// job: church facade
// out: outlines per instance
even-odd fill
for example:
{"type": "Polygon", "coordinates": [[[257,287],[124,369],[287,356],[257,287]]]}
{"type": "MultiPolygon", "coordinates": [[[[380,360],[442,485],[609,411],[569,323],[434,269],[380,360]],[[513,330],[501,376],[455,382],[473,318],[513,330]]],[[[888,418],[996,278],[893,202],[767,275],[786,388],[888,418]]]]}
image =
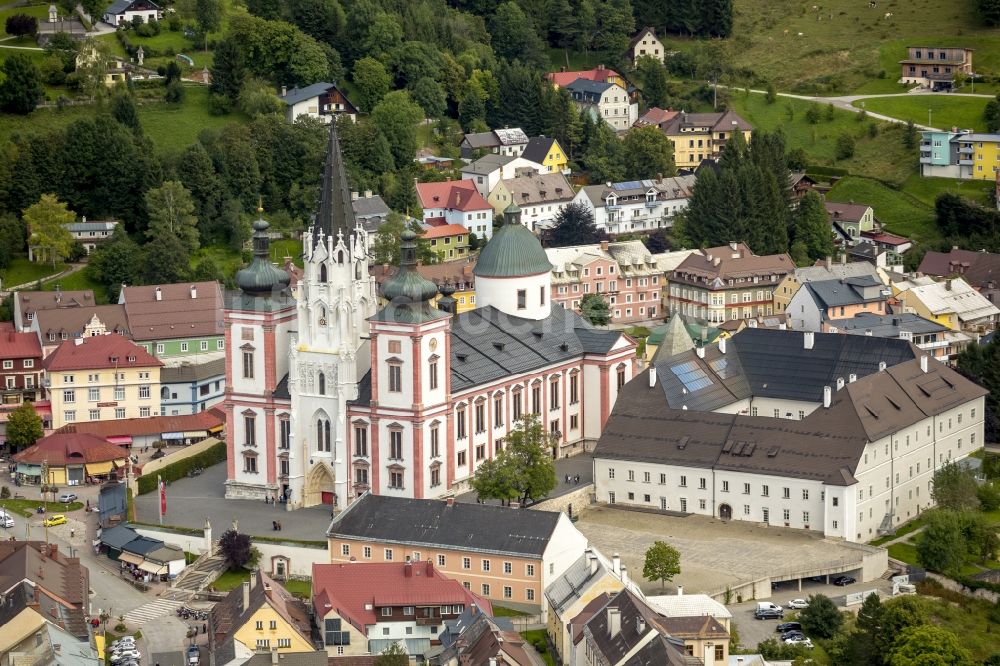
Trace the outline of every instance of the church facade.
{"type": "Polygon", "coordinates": [[[254,223],[254,261],[237,275],[239,290],[226,294],[227,382],[226,398],[228,461],[227,498],[275,499],[292,509],[326,503],[340,509],[365,492],[411,498],[440,497],[466,488],[478,465],[496,455],[520,419],[534,413],[553,438],[552,455],[573,454],[598,439],[621,388],[635,373],[635,342],[621,332],[594,328],[576,314],[550,302],[551,267],[537,239],[519,223],[520,212],[514,204],[505,213],[505,223],[484,248],[476,265],[478,307],[457,315],[451,288],[443,287],[436,307],[429,303],[438,296],[438,287],[416,273],[416,236],[403,233],[399,272],[383,285],[384,306],[379,308],[374,278],[369,274],[369,235],[355,222],[334,124],[331,129],[320,207],[314,224],[303,236],[303,270],[294,277],[268,262],[267,222],[254,223]]]}

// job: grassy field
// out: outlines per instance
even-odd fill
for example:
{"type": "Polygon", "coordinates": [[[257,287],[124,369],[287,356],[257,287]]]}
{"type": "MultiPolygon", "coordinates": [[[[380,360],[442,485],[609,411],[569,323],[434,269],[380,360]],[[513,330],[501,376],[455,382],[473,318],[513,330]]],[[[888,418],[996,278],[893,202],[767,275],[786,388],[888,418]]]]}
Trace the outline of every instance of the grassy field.
{"type": "Polygon", "coordinates": [[[212,587],[216,590],[222,592],[227,592],[240,586],[245,581],[249,581],[251,573],[249,570],[242,570],[238,572],[229,571],[227,570],[212,583],[212,587]]]}
{"type": "Polygon", "coordinates": [[[920,124],[928,124],[928,110],[930,110],[931,127],[954,127],[986,131],[983,113],[987,99],[941,95],[920,95],[901,97],[885,97],[871,98],[854,102],[854,106],[878,113],[920,124]]]}
{"type": "Polygon", "coordinates": [[[549,652],[546,631],[543,629],[537,629],[528,631],[521,632],[521,636],[529,643],[532,644],[539,653],[547,666],[555,666],[556,662],[552,654],[549,652]]]}
{"type": "Polygon", "coordinates": [[[877,181],[857,176],[852,176],[841,179],[826,196],[830,201],[864,203],[872,206],[876,216],[890,232],[908,237],[915,241],[924,242],[937,239],[939,234],[935,224],[935,218],[933,209],[902,192],[890,188],[877,181]]]}
{"type": "Polygon", "coordinates": [[[891,545],[888,548],[889,556],[893,558],[913,565],[917,565],[917,555],[916,546],[910,543],[905,542],[891,545]]]}
{"type": "Polygon", "coordinates": [[[835,108],[832,120],[827,120],[828,107],[820,104],[821,120],[816,124],[810,124],[806,119],[806,111],[817,104],[808,101],[791,98],[779,98],[772,104],[768,104],[764,95],[734,90],[730,94],[730,106],[757,128],[769,131],[782,130],[786,137],[788,150],[802,148],[807,154],[811,165],[837,166],[853,173],[861,173],[896,183],[902,183],[915,171],[916,159],[901,143],[900,129],[885,123],[878,123],[879,131],[873,138],[868,134],[871,121],[859,121],[859,115],[835,108]],[[836,140],[842,134],[848,134],[856,139],[855,154],[851,159],[836,161],[836,140]]]}
{"type": "Polygon", "coordinates": [[[61,290],[66,291],[91,289],[94,292],[95,302],[99,304],[104,304],[108,302],[108,296],[106,287],[102,284],[94,281],[88,277],[85,268],[45,284],[43,290],[48,291],[54,291],[57,287],[61,290]]]}
{"type": "Polygon", "coordinates": [[[187,85],[185,101],[179,105],[160,103],[139,106],[139,113],[143,129],[160,152],[179,151],[197,140],[198,133],[204,129],[220,129],[232,122],[244,122],[249,119],[239,111],[223,116],[212,115],[209,111],[208,102],[208,87],[199,85],[187,85]]]}
{"type": "Polygon", "coordinates": [[[915,174],[907,179],[902,187],[902,191],[929,206],[934,206],[937,196],[945,192],[955,193],[983,205],[992,205],[992,195],[994,188],[994,183],[986,181],[946,179],[944,178],[925,178],[915,174]]]}
{"type": "Polygon", "coordinates": [[[286,590],[294,596],[300,598],[308,600],[311,596],[311,581],[307,580],[287,580],[282,583],[286,590]]]}
{"type": "MultiPolygon", "coordinates": [[[[6,20],[9,16],[17,14],[24,14],[35,17],[41,22],[47,20],[49,3],[37,4],[31,6],[11,7],[0,10],[0,36],[5,37],[9,36],[5,29],[6,20]]],[[[29,38],[22,41],[33,46],[34,44],[32,39],[29,38]]],[[[20,44],[20,40],[17,42],[6,42],[20,44]]]]}
{"type": "Polygon", "coordinates": [[[975,663],[980,663],[998,651],[996,615],[995,608],[987,602],[949,593],[946,599],[917,597],[918,602],[922,605],[931,623],[954,632],[960,638],[962,645],[971,653],[975,663]]]}
{"type": "MultiPolygon", "coordinates": [[[[29,518],[36,514],[36,508],[43,504],[38,500],[16,499],[9,499],[5,500],[0,500],[0,507],[12,514],[18,514],[24,517],[29,518]]],[[[62,503],[54,502],[45,502],[44,504],[47,514],[59,513],[62,514],[82,509],[84,505],[79,502],[74,502],[67,505],[62,503]]],[[[20,490],[17,488],[12,488],[12,494],[20,490]]]]}
{"type": "Polygon", "coordinates": [[[4,287],[12,287],[36,281],[65,269],[67,265],[59,263],[53,268],[52,263],[30,263],[26,257],[14,257],[7,268],[0,270],[0,278],[4,287]]]}

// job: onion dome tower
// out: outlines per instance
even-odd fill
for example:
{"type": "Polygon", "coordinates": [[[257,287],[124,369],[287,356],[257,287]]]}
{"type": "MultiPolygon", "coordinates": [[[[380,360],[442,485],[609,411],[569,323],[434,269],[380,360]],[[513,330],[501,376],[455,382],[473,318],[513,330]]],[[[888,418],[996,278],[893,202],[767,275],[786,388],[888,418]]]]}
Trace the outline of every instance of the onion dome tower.
{"type": "Polygon", "coordinates": [[[236,275],[236,283],[244,293],[251,296],[267,296],[273,293],[282,291],[287,288],[290,282],[290,277],[287,272],[271,263],[269,256],[269,238],[266,232],[269,228],[269,223],[261,216],[263,208],[258,208],[258,219],[253,222],[253,250],[254,258],[249,266],[238,271],[236,275]]]}

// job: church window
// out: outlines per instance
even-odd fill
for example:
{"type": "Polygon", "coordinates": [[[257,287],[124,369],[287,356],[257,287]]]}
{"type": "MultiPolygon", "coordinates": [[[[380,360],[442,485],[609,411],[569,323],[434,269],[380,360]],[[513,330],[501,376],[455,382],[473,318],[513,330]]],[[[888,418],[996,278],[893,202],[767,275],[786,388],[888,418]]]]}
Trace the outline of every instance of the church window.
{"type": "Polygon", "coordinates": [[[401,363],[397,362],[390,362],[388,366],[389,382],[389,392],[398,393],[402,391],[401,367],[401,363]]]}
{"type": "Polygon", "coordinates": [[[458,408],[456,415],[456,438],[462,439],[467,436],[466,429],[466,415],[465,406],[458,408]]]}
{"type": "Polygon", "coordinates": [[[620,391],[626,382],[626,372],[624,364],[617,367],[617,389],[620,391]]]}
{"type": "Polygon", "coordinates": [[[242,355],[242,374],[244,379],[254,379],[254,353],[252,349],[244,349],[242,355]]]}
{"type": "Polygon", "coordinates": [[[320,265],[320,282],[324,283],[328,281],[327,267],[326,267],[325,263],[320,265]]]}
{"type": "Polygon", "coordinates": [[[512,392],[512,406],[513,418],[515,421],[520,419],[522,414],[522,393],[519,389],[512,392]]]}
{"type": "Polygon", "coordinates": [[[526,309],[526,290],[522,289],[517,290],[517,309],[520,310],[526,309]]]}
{"type": "Polygon", "coordinates": [[[344,262],[344,252],[342,251],[338,251],[337,256],[337,262],[342,265],[344,262]]]}
{"type": "Polygon", "coordinates": [[[389,487],[393,489],[403,489],[403,470],[390,470],[390,480],[389,487]]]}
{"type": "Polygon", "coordinates": [[[321,372],[318,375],[318,387],[319,395],[326,395],[326,384],[325,373],[321,372]]]}
{"type": "Polygon", "coordinates": [[[363,468],[355,468],[355,485],[368,485],[368,470],[363,468]]]}
{"type": "Polygon", "coordinates": [[[361,457],[367,457],[368,453],[368,433],[366,425],[357,425],[354,429],[355,451],[355,455],[361,457]]]}
{"type": "Polygon", "coordinates": [[[435,487],[441,485],[440,474],[440,467],[435,467],[430,470],[430,483],[431,487],[435,487]]]}
{"type": "Polygon", "coordinates": [[[290,448],[291,432],[291,426],[289,418],[283,418],[279,420],[280,428],[280,438],[279,447],[286,450],[290,448]]]}
{"type": "Polygon", "coordinates": [[[554,410],[559,408],[559,397],[560,393],[559,388],[559,383],[558,379],[553,379],[550,383],[550,410],[554,410]]]}
{"type": "Polygon", "coordinates": [[[388,343],[388,349],[389,353],[401,353],[401,341],[397,340],[389,340],[388,343]]]}
{"type": "Polygon", "coordinates": [[[398,428],[394,428],[389,430],[390,440],[390,451],[389,458],[392,459],[399,460],[403,458],[402,449],[402,430],[398,428]]]}
{"type": "Polygon", "coordinates": [[[578,393],[579,376],[577,372],[570,375],[570,383],[569,387],[570,399],[570,404],[576,404],[579,402],[578,393]]]}
{"type": "Polygon", "coordinates": [[[428,369],[430,390],[436,390],[438,387],[438,356],[432,356],[429,360],[428,369]]]}
{"type": "Polygon", "coordinates": [[[257,457],[255,452],[248,452],[243,455],[244,467],[244,473],[257,473],[257,457]]]}
{"type": "Polygon", "coordinates": [[[534,385],[531,390],[531,412],[535,414],[541,414],[541,388],[540,384],[534,385]]]}
{"type": "Polygon", "coordinates": [[[503,397],[498,395],[499,396],[494,397],[494,428],[500,428],[503,424],[503,397]]]}
{"type": "Polygon", "coordinates": [[[540,297],[540,304],[544,306],[546,297],[546,287],[543,285],[539,287],[540,297]]]}
{"type": "Polygon", "coordinates": [[[475,406],[475,431],[477,434],[486,431],[485,406],[485,401],[480,400],[475,406]]]}
{"type": "Polygon", "coordinates": [[[430,430],[430,454],[432,458],[440,457],[440,452],[439,448],[440,436],[439,428],[437,425],[433,425],[430,430]]]}
{"type": "Polygon", "coordinates": [[[245,442],[245,446],[252,447],[256,446],[256,441],[255,426],[256,420],[254,415],[245,415],[244,418],[245,442]]]}
{"type": "Polygon", "coordinates": [[[324,452],[331,452],[331,447],[330,440],[331,430],[330,421],[326,419],[318,419],[316,423],[317,433],[317,451],[324,452]]]}

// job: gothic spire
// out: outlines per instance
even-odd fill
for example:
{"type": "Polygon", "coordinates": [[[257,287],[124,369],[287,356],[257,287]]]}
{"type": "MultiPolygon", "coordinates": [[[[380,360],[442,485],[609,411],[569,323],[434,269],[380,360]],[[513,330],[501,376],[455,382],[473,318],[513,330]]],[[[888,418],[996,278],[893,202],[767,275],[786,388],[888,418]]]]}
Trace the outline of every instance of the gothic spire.
{"type": "Polygon", "coordinates": [[[314,238],[318,238],[318,231],[322,230],[324,235],[336,238],[339,231],[346,239],[353,232],[356,223],[342,155],[337,130],[337,121],[335,117],[331,122],[328,146],[321,188],[320,206],[314,221],[314,238]]]}

